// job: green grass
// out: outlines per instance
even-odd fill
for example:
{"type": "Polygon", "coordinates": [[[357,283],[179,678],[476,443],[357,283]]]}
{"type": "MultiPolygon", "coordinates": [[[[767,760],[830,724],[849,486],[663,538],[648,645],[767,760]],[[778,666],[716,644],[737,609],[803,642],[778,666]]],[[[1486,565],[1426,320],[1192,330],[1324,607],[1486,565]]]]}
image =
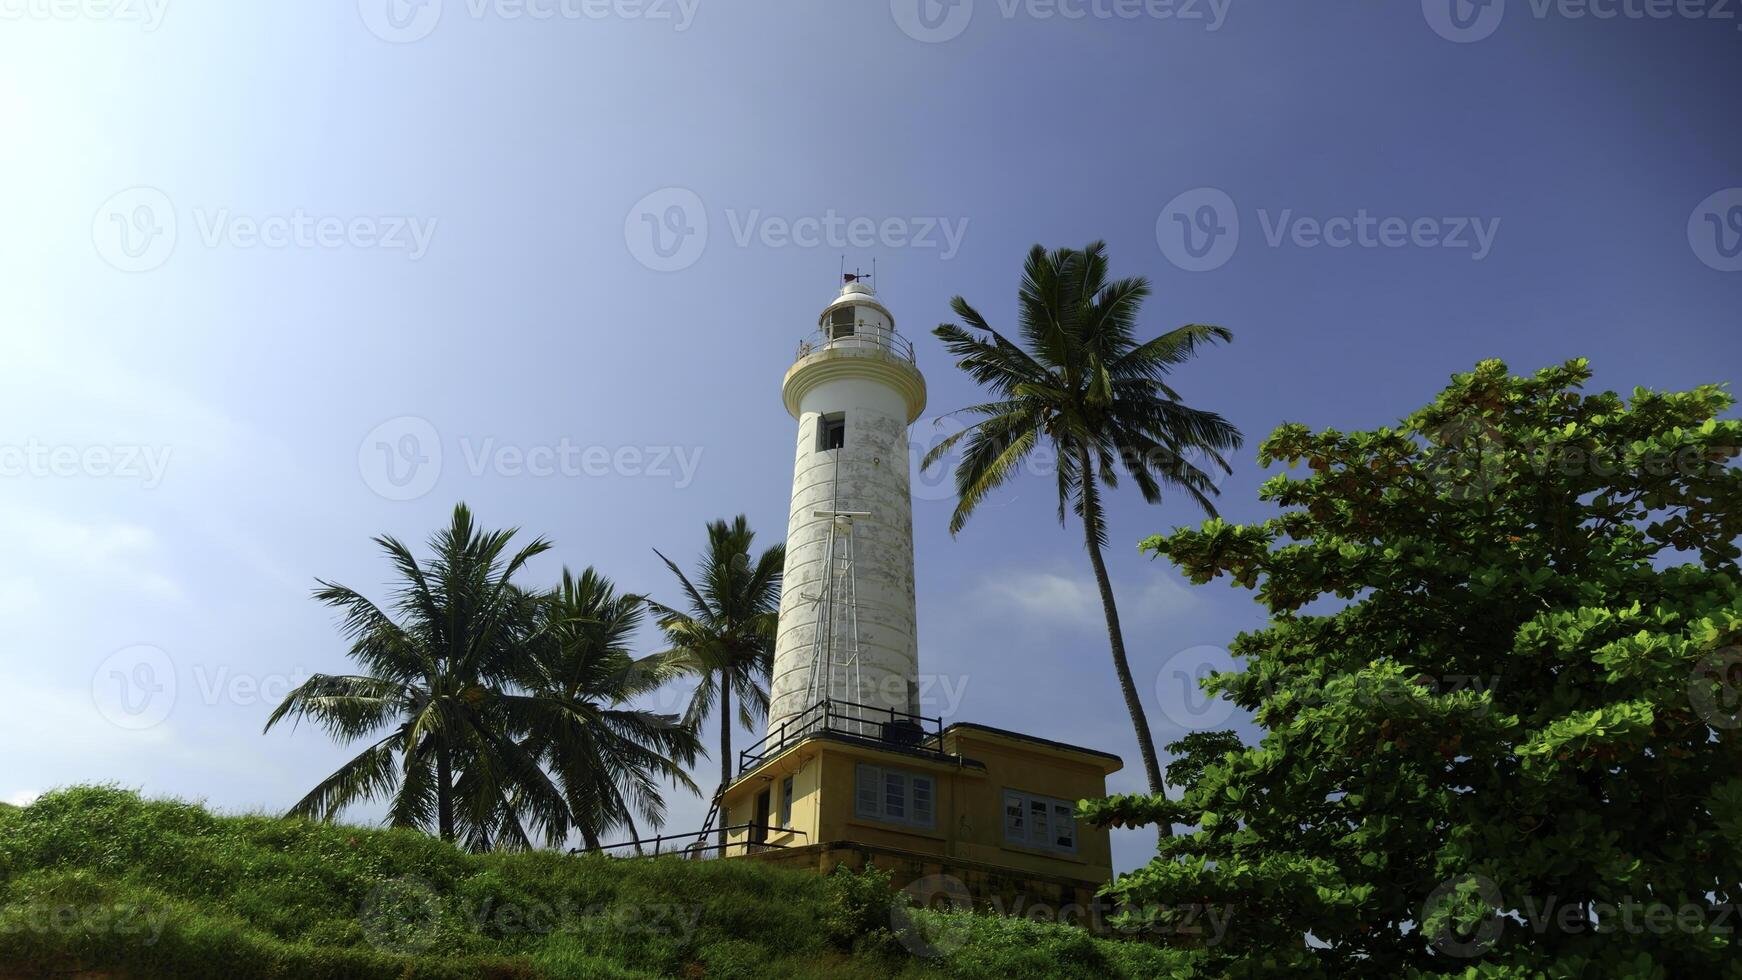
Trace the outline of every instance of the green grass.
{"type": "Polygon", "coordinates": [[[415,831],[364,829],[261,816],[223,817],[186,803],[144,800],[134,793],[103,786],[46,793],[27,808],[0,807],[0,973],[85,969],[142,977],[331,977],[838,978],[1189,977],[1185,954],[1136,943],[1097,939],[1076,928],[962,914],[914,913],[932,955],[915,957],[892,929],[885,882],[874,875],[819,876],[743,862],[577,857],[550,852],[469,855],[415,831]]]}

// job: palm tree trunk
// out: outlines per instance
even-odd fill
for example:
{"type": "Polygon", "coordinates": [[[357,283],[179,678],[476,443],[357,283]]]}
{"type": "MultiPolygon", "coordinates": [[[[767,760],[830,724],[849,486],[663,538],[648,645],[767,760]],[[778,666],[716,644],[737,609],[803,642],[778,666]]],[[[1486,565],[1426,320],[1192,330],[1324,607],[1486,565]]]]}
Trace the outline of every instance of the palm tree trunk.
{"type": "Polygon", "coordinates": [[[630,832],[636,854],[639,856],[645,853],[641,844],[638,829],[633,819],[632,814],[625,809],[624,816],[629,832],[630,832]]]}
{"type": "Polygon", "coordinates": [[[451,781],[452,777],[450,756],[448,745],[444,742],[437,747],[437,783],[438,830],[442,840],[450,842],[454,840],[454,819],[451,781]]]}
{"type": "MultiPolygon", "coordinates": [[[[1099,542],[1094,531],[1101,518],[1099,494],[1091,459],[1086,446],[1080,446],[1078,452],[1082,483],[1083,519],[1086,542],[1102,602],[1116,675],[1135,730],[1151,794],[1162,795],[1166,791],[1147,718],[1132,677],[1125,648],[1115,599],[1099,542]]],[[[1171,824],[1160,824],[1157,829],[1159,838],[1171,837],[1171,824]]]]}
{"type": "MultiPolygon", "coordinates": [[[[720,751],[721,777],[720,790],[722,794],[731,777],[731,735],[732,723],[730,677],[728,671],[722,667],[720,674],[720,713],[721,725],[720,738],[721,742],[720,751]]],[[[725,857],[727,816],[721,799],[722,808],[717,817],[719,824],[717,839],[721,857],[725,857]]]]}
{"type": "Polygon", "coordinates": [[[585,849],[589,851],[597,851],[600,846],[600,839],[590,825],[582,825],[580,829],[583,839],[585,849]]]}

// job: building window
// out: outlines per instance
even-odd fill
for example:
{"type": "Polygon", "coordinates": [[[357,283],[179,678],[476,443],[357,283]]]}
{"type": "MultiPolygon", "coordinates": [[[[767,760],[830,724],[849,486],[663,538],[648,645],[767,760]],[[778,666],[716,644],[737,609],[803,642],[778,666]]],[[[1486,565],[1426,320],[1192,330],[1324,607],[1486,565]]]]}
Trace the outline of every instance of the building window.
{"type": "Polygon", "coordinates": [[[855,334],[856,307],[849,305],[836,308],[830,312],[829,325],[829,336],[831,340],[836,340],[851,337],[855,334]]]}
{"type": "Polygon", "coordinates": [[[1076,853],[1074,806],[1066,801],[1006,789],[1004,796],[1005,841],[1025,846],[1068,853],[1076,853]]]}
{"type": "Polygon", "coordinates": [[[795,782],[795,777],[788,776],[783,779],[781,790],[780,824],[781,828],[789,829],[793,828],[792,816],[795,782]]]}
{"type": "Polygon", "coordinates": [[[818,425],[818,451],[842,449],[844,445],[846,426],[844,413],[835,413],[821,416],[818,425]]]}
{"type": "Polygon", "coordinates": [[[857,765],[855,814],[863,818],[931,829],[935,822],[935,785],[932,777],[867,765],[857,765]]]}

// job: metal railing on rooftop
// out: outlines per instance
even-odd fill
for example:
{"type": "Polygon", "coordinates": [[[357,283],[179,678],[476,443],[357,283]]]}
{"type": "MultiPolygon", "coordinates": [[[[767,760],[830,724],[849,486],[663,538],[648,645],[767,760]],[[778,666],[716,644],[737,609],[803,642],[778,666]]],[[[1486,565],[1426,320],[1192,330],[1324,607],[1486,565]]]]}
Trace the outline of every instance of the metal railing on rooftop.
{"type": "Polygon", "coordinates": [[[837,699],[825,699],[784,720],[760,740],[740,752],[738,774],[742,775],[786,748],[815,734],[826,733],[841,735],[880,746],[942,756],[942,719],[903,712],[894,709],[837,699]]]}

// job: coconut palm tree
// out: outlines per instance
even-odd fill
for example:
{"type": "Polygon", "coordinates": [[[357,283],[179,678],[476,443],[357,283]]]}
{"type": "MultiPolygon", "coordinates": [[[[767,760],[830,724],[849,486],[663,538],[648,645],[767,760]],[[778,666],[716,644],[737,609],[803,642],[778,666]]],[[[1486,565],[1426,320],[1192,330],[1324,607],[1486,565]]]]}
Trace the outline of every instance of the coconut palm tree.
{"type": "MultiPolygon", "coordinates": [[[[698,726],[711,713],[719,718],[721,790],[732,780],[731,736],[734,723],[750,728],[767,712],[785,551],[784,545],[771,546],[752,561],[751,552],[754,535],[742,514],[730,522],[722,520],[708,524],[708,546],[697,568],[695,583],[665,555],[655,551],[678,579],[689,607],[687,612],[651,601],[671,648],[664,655],[701,679],[684,716],[687,723],[698,726]]],[[[723,851],[726,843],[723,819],[717,842],[723,851]]]]}
{"type": "Polygon", "coordinates": [[[560,586],[549,596],[544,610],[550,624],[534,647],[533,673],[521,682],[551,710],[540,712],[521,744],[552,773],[568,803],[572,821],[588,848],[598,848],[601,835],[623,827],[633,828],[633,814],[639,814],[657,828],[663,824],[666,806],[659,787],[664,780],[699,793],[683,766],[693,763],[701,743],[695,729],[674,716],[630,708],[629,703],[685,673],[685,666],[666,656],[633,657],[630,643],[644,616],[644,599],[637,595],[619,594],[609,580],[589,566],[577,576],[564,569],[560,586]]]}
{"type": "Polygon", "coordinates": [[[1147,502],[1159,503],[1164,486],[1180,490],[1212,516],[1215,481],[1198,462],[1229,471],[1223,453],[1241,446],[1241,432],[1217,414],[1188,407],[1163,378],[1194,355],[1200,344],[1233,339],[1224,328],[1189,324],[1142,343],[1137,336],[1138,313],[1150,287],[1141,276],[1109,281],[1104,243],[1095,242],[1081,250],[1032,248],[1027,258],[1018,298],[1019,345],[998,331],[959,295],[951,305],[965,325],[943,324],[934,331],[965,372],[990,392],[995,400],[962,410],[976,420],[929,451],[923,464],[930,467],[966,439],[955,477],[958,501],[949,526],[954,536],[991,491],[1015,477],[1028,456],[1044,444],[1055,454],[1059,521],[1065,523],[1067,506],[1079,516],[1103,607],[1115,671],[1133,723],[1151,792],[1161,794],[1165,787],[1146,716],[1131,674],[1113,591],[1102,553],[1108,539],[1101,487],[1116,488],[1120,470],[1127,472],[1147,502]]]}
{"type": "Polygon", "coordinates": [[[542,597],[518,588],[511,579],[550,545],[541,538],[510,554],[508,548],[516,530],[478,530],[466,505],[456,506],[449,526],[430,538],[433,557],[424,565],[401,542],[387,535],[376,538],[400,580],[387,610],[344,585],[321,580],[313,597],[341,611],[341,630],[351,641],[349,655],[363,670],[355,675],[314,675],[287,696],[266,721],[266,731],[285,718],[309,719],[343,742],[372,737],[370,745],[317,785],[291,808],[290,814],[329,820],[353,802],[389,797],[388,823],[434,830],[446,841],[462,840],[473,849],[531,846],[533,836],[565,836],[569,826],[568,804],[562,792],[539,767],[536,754],[518,744],[513,735],[550,714],[550,707],[514,689],[540,636],[542,597]]]}

